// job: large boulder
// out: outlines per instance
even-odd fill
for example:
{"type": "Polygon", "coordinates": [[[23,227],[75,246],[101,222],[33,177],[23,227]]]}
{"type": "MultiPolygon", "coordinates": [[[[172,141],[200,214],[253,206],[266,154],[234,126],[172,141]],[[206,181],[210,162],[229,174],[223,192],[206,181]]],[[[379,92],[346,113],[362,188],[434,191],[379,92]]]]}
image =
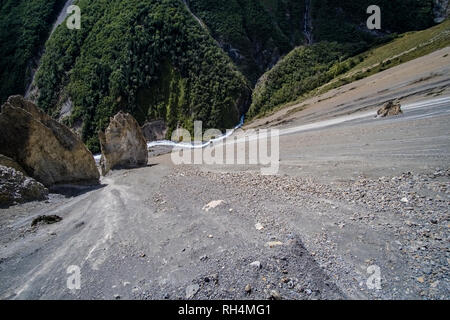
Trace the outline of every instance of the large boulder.
{"type": "Polygon", "coordinates": [[[161,140],[165,139],[167,131],[167,128],[164,121],[162,120],[156,120],[149,122],[145,123],[142,127],[143,134],[146,140],[149,141],[154,141],[161,140]]]}
{"type": "Polygon", "coordinates": [[[48,189],[42,184],[18,171],[13,168],[0,165],[0,207],[2,207],[30,201],[47,199],[48,193],[48,189]]]}
{"type": "Polygon", "coordinates": [[[147,165],[148,159],[148,155],[147,144],[140,127],[138,123],[130,114],[120,112],[110,119],[110,124],[104,133],[100,131],[99,137],[102,153],[100,162],[103,176],[112,169],[133,168],[147,165]]]}
{"type": "Polygon", "coordinates": [[[403,113],[401,109],[401,103],[400,105],[399,101],[396,100],[394,101],[390,101],[383,106],[383,107],[379,109],[377,113],[379,117],[383,117],[390,116],[398,115],[403,113]]]}
{"type": "Polygon", "coordinates": [[[2,107],[0,115],[0,153],[15,160],[26,172],[30,176],[48,187],[57,184],[67,183],[98,184],[99,180],[99,172],[96,166],[92,153],[88,150],[79,137],[68,128],[50,117],[40,110],[31,102],[20,96],[11,96],[2,107]]]}

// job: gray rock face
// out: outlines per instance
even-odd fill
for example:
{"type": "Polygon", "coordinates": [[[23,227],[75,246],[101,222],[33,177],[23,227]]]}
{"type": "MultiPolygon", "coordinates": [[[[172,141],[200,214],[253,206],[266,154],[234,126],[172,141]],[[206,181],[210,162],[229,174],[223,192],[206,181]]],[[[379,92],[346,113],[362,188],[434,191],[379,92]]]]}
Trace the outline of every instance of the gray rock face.
{"type": "Polygon", "coordinates": [[[166,136],[167,130],[167,128],[163,120],[156,120],[154,121],[145,123],[142,127],[143,134],[146,140],[149,141],[163,140],[166,136]]]}
{"type": "Polygon", "coordinates": [[[449,5],[449,0],[434,0],[434,9],[433,7],[434,20],[436,23],[440,23],[444,21],[449,15],[450,8],[449,5]]]}
{"type": "Polygon", "coordinates": [[[99,180],[99,173],[91,153],[76,134],[41,111],[31,102],[20,96],[11,96],[2,107],[0,115],[0,153],[15,160],[29,175],[46,186],[62,183],[70,183],[97,184],[99,180]]]}
{"type": "Polygon", "coordinates": [[[148,155],[147,144],[141,129],[137,121],[129,114],[119,112],[117,115],[110,119],[110,123],[105,132],[99,132],[99,138],[102,152],[102,156],[100,162],[103,176],[112,169],[127,168],[133,168],[147,165],[148,159],[148,155]]]}
{"type": "Polygon", "coordinates": [[[37,200],[43,200],[47,199],[48,191],[42,184],[31,178],[26,176],[21,171],[17,171],[13,168],[0,165],[0,206],[5,206],[37,200]]]}
{"type": "Polygon", "coordinates": [[[382,108],[379,109],[377,113],[379,117],[393,116],[398,115],[403,113],[401,109],[401,104],[397,101],[389,101],[389,102],[385,104],[382,108]]]}

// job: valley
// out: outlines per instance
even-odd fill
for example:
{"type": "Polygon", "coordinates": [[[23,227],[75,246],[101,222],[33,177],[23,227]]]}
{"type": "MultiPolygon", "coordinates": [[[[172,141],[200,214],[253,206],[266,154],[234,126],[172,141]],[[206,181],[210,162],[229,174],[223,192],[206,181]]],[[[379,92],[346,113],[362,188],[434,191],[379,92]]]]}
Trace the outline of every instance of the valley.
{"type": "Polygon", "coordinates": [[[0,298],[5,299],[394,299],[448,299],[450,289],[448,275],[449,199],[450,175],[448,166],[450,154],[449,131],[449,48],[425,56],[328,92],[249,123],[233,134],[242,138],[250,128],[280,128],[280,170],[276,176],[262,176],[257,165],[190,165],[174,166],[168,153],[149,158],[149,166],[131,170],[116,170],[101,179],[101,185],[93,189],[67,189],[64,195],[51,193],[48,201],[28,203],[0,210],[0,298]],[[375,119],[376,110],[393,97],[401,100],[403,115],[375,119]],[[72,264],[81,269],[81,290],[69,290],[66,285],[67,269],[72,264]],[[59,223],[31,228],[32,219],[43,214],[63,217],[59,223]],[[382,288],[378,290],[367,285],[371,274],[369,266],[379,266],[382,288]]]}

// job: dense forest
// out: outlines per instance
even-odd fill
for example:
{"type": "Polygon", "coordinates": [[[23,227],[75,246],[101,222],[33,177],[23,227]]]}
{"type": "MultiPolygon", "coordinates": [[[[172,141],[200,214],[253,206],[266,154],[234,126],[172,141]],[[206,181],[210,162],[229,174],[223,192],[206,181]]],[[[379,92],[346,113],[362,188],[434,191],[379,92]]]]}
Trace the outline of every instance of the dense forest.
{"type": "Polygon", "coordinates": [[[32,60],[41,49],[49,34],[52,24],[61,8],[62,8],[66,0],[2,0],[0,3],[0,45],[2,56],[0,59],[0,104],[6,101],[9,95],[20,93],[24,93],[26,86],[30,81],[31,68],[35,67],[32,60]]]}
{"type": "MultiPolygon", "coordinates": [[[[97,132],[107,126],[110,116],[119,110],[131,112],[142,125],[146,120],[163,119],[168,127],[168,136],[177,125],[192,129],[194,120],[203,120],[205,128],[212,127],[222,129],[232,127],[251,105],[247,118],[254,117],[293,100],[352,68],[358,61],[354,56],[365,50],[395,38],[397,33],[423,29],[433,25],[433,0],[171,0],[79,0],[74,2],[82,9],[82,26],[80,30],[70,30],[63,25],[57,28],[45,45],[45,50],[35,82],[38,92],[37,102],[42,109],[77,130],[92,151],[99,152],[97,132]],[[373,4],[380,5],[382,12],[382,30],[375,32],[366,29],[367,7],[373,4]],[[305,27],[312,37],[305,36],[305,27]],[[252,98],[251,87],[256,85],[252,98]]],[[[34,58],[38,55],[65,0],[2,0],[0,4],[1,29],[0,33],[1,47],[4,54],[0,60],[0,98],[2,102],[11,94],[23,94],[29,80],[34,58]]]]}

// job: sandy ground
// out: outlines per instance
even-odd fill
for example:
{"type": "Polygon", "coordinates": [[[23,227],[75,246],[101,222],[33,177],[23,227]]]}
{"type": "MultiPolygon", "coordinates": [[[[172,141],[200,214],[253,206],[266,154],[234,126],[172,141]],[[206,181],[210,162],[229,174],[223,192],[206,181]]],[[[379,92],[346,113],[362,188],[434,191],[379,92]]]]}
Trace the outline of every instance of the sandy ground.
{"type": "Polygon", "coordinates": [[[280,168],[276,175],[262,176],[258,165],[174,165],[170,155],[153,151],[148,167],[131,170],[115,171],[102,179],[101,187],[52,195],[47,202],[35,202],[0,210],[0,298],[5,299],[269,299],[446,299],[450,298],[449,265],[450,145],[449,61],[448,48],[309,100],[307,109],[286,114],[291,108],[257,121],[235,134],[238,139],[246,136],[249,128],[280,128],[280,168]],[[384,101],[400,97],[405,114],[391,118],[375,119],[374,114],[384,101]],[[64,219],[59,223],[31,228],[31,220],[42,214],[56,214],[64,219]],[[67,268],[74,265],[81,269],[81,290],[69,290],[67,268]],[[373,271],[379,270],[381,289],[371,287],[373,271]]]}

